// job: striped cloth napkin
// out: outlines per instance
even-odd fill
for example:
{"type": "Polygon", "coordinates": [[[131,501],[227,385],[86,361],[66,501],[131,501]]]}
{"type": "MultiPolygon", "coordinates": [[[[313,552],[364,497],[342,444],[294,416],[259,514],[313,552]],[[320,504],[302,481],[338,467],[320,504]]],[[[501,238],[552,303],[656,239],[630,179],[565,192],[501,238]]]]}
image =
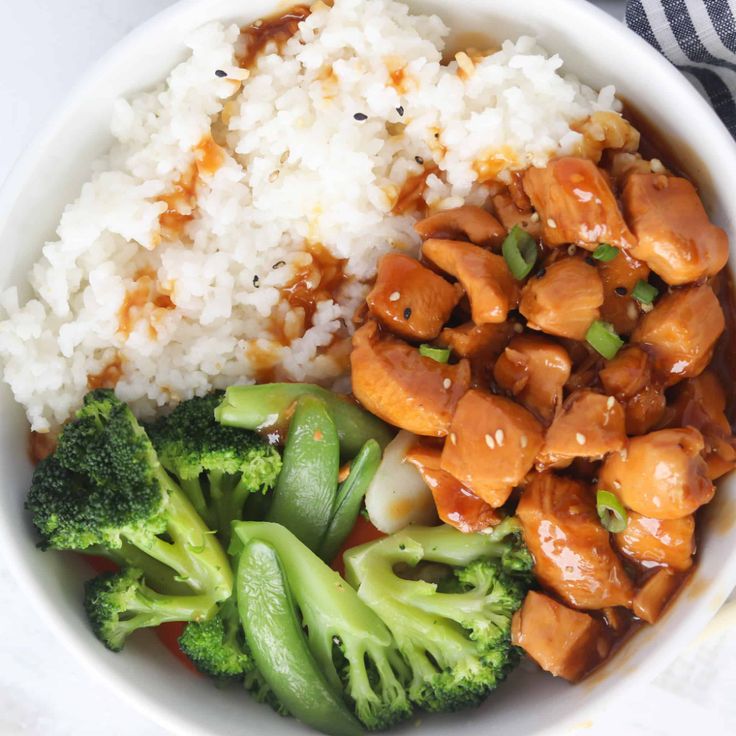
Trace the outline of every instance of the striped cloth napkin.
{"type": "Polygon", "coordinates": [[[736,0],[629,0],[626,7],[626,24],[680,69],[709,102],[735,138],[736,136],[736,0]]]}

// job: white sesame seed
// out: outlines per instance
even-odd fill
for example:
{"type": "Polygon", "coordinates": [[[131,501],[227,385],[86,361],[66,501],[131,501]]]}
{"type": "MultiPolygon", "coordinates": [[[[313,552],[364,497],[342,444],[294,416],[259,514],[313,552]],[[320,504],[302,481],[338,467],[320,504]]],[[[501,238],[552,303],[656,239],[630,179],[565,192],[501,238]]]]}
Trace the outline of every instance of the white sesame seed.
{"type": "Polygon", "coordinates": [[[519,334],[523,333],[524,329],[523,325],[520,323],[516,322],[513,326],[514,331],[519,334]]]}
{"type": "Polygon", "coordinates": [[[613,408],[615,403],[615,400],[613,396],[609,396],[606,403],[607,407],[609,410],[613,408]]]}
{"type": "Polygon", "coordinates": [[[277,170],[273,170],[275,171],[272,171],[267,180],[271,183],[275,182],[279,175],[279,171],[277,170]]]}
{"type": "Polygon", "coordinates": [[[450,440],[452,444],[456,444],[457,442],[457,438],[455,433],[450,433],[450,440]]]}
{"type": "Polygon", "coordinates": [[[530,218],[531,223],[532,222],[538,222],[540,218],[538,212],[533,212],[530,218]]]}
{"type": "Polygon", "coordinates": [[[635,304],[633,302],[628,305],[627,310],[627,316],[633,320],[637,319],[638,315],[638,311],[635,304]]]}
{"type": "Polygon", "coordinates": [[[528,445],[528,439],[526,435],[522,434],[520,437],[520,445],[522,449],[525,449],[528,445]]]}
{"type": "Polygon", "coordinates": [[[616,490],[620,490],[621,486],[620,482],[614,480],[612,483],[613,488],[616,490]]]}
{"type": "Polygon", "coordinates": [[[626,461],[628,457],[628,452],[626,448],[623,448],[619,453],[620,456],[623,461],[626,461]]]}
{"type": "Polygon", "coordinates": [[[653,173],[663,173],[666,169],[660,160],[655,158],[650,161],[650,167],[653,173]]]}
{"type": "Polygon", "coordinates": [[[393,291],[389,296],[389,301],[394,302],[398,301],[399,300],[401,296],[400,292],[396,291],[393,291]]]}
{"type": "Polygon", "coordinates": [[[497,429],[495,433],[495,439],[499,447],[503,445],[504,441],[504,433],[502,429],[497,429]]]}
{"type": "Polygon", "coordinates": [[[445,389],[449,389],[452,385],[452,383],[451,379],[447,378],[446,377],[443,381],[443,386],[445,389]]]}
{"type": "Polygon", "coordinates": [[[555,229],[557,226],[556,221],[552,218],[548,218],[547,221],[547,226],[550,228],[555,229]]]}
{"type": "Polygon", "coordinates": [[[577,247],[573,244],[572,244],[568,246],[567,251],[568,255],[573,256],[574,256],[577,250],[577,247]]]}
{"type": "Polygon", "coordinates": [[[493,437],[489,434],[485,434],[485,441],[487,445],[490,449],[495,449],[495,443],[493,437]]]}
{"type": "Polygon", "coordinates": [[[586,443],[586,438],[584,434],[578,432],[577,434],[576,432],[576,440],[578,444],[582,446],[586,443]]]}

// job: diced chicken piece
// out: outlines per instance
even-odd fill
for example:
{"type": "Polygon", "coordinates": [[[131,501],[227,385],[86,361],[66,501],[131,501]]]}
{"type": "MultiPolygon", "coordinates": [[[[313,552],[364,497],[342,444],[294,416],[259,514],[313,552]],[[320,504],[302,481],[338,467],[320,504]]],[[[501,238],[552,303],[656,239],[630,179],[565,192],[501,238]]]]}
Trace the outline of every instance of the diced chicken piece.
{"type": "Polygon", "coordinates": [[[443,329],[438,339],[439,343],[451,348],[454,354],[462,358],[483,358],[492,362],[504,349],[514,334],[513,326],[509,323],[476,325],[472,322],[468,322],[457,327],[443,329]]]}
{"type": "Polygon", "coordinates": [[[415,223],[414,228],[423,239],[434,238],[447,238],[452,239],[462,234],[471,242],[479,246],[492,247],[500,246],[506,235],[506,230],[492,214],[478,206],[466,205],[460,207],[441,211],[415,223]]]}
{"type": "Polygon", "coordinates": [[[469,390],[458,403],[441,457],[441,468],[465,484],[470,490],[496,509],[505,503],[513,488],[521,482],[531,468],[535,457],[542,443],[542,427],[532,414],[511,400],[479,390],[469,390]]]}
{"type": "Polygon", "coordinates": [[[536,414],[546,423],[550,422],[562,401],[564,385],[570,377],[571,361],[567,351],[560,345],[546,338],[530,335],[521,335],[511,341],[495,363],[494,370],[494,377],[499,386],[512,394],[514,398],[536,414]]]}
{"type": "Polygon", "coordinates": [[[580,144],[580,155],[584,158],[589,159],[596,163],[600,161],[604,150],[615,150],[625,152],[634,152],[638,150],[640,141],[640,134],[621,114],[611,111],[597,111],[581,123],[572,128],[581,133],[583,138],[580,144]]]}
{"type": "Polygon", "coordinates": [[[690,426],[698,429],[704,437],[705,445],[704,457],[708,466],[708,474],[711,480],[715,480],[736,466],[736,440],[732,433],[730,424],[725,414],[726,398],[722,385],[714,373],[705,370],[699,377],[685,381],[678,387],[679,391],[673,404],[668,408],[666,425],[672,427],[690,426]]]}
{"type": "Polygon", "coordinates": [[[584,388],[571,394],[564,403],[561,411],[556,417],[547,431],[544,444],[537,460],[538,469],[546,467],[566,467],[575,457],[584,457],[598,459],[610,452],[618,451],[624,446],[626,439],[624,410],[614,397],[604,395],[584,388]]]}
{"type": "Polygon", "coordinates": [[[680,285],[697,281],[704,277],[714,275],[724,267],[728,258],[728,239],[725,232],[711,223],[694,186],[687,179],[661,174],[644,174],[634,173],[627,178],[622,197],[626,219],[639,242],[631,252],[637,259],[645,261],[667,284],[680,285]]]}
{"type": "Polygon", "coordinates": [[[603,172],[587,159],[566,157],[550,161],[545,168],[529,168],[524,175],[524,188],[540,216],[542,224],[543,241],[548,245],[555,246],[572,243],[593,251],[601,242],[628,249],[636,242],[624,220],[613,193],[603,172]]]}
{"type": "Polygon", "coordinates": [[[607,657],[611,647],[611,638],[603,624],[588,614],[573,610],[538,592],[529,591],[521,608],[514,615],[512,622],[512,643],[520,647],[544,670],[572,682],[578,681],[607,657]]]}
{"type": "Polygon", "coordinates": [[[645,516],[666,520],[682,518],[695,512],[699,507],[712,499],[715,489],[708,476],[706,463],[701,456],[704,446],[703,438],[699,430],[688,428],[659,430],[643,436],[632,438],[624,450],[608,455],[601,470],[599,486],[615,493],[627,507],[645,516]]]}
{"type": "Polygon", "coordinates": [[[377,324],[371,320],[354,334],[351,358],[353,393],[366,409],[393,425],[419,435],[442,437],[446,435],[458,402],[470,386],[470,370],[468,362],[464,360],[454,365],[440,363],[419,353],[418,349],[390,335],[381,334],[377,324]]]}
{"type": "Polygon", "coordinates": [[[666,568],[662,568],[653,574],[636,593],[633,602],[633,610],[636,616],[651,624],[656,623],[681,586],[683,579],[682,575],[677,574],[666,568]]]}
{"type": "Polygon", "coordinates": [[[631,510],[628,514],[628,523],[625,531],[615,534],[615,543],[618,550],[629,558],[646,566],[665,565],[677,571],[684,571],[690,568],[695,548],[694,538],[695,524],[694,516],[690,515],[678,519],[662,520],[643,516],[631,510]]]}
{"type": "Polygon", "coordinates": [[[530,279],[523,287],[519,310],[527,318],[529,327],[550,334],[582,341],[592,322],[600,317],[600,307],[604,302],[603,286],[596,269],[578,258],[565,258],[555,262],[530,279]]]}
{"type": "Polygon", "coordinates": [[[495,212],[505,229],[509,231],[514,227],[519,226],[537,240],[541,235],[541,224],[539,218],[530,206],[528,209],[520,209],[508,191],[503,191],[493,196],[492,201],[495,212]]]}
{"type": "Polygon", "coordinates": [[[432,492],[438,515],[441,520],[465,533],[477,532],[497,524],[502,520],[501,515],[487,503],[474,494],[459,481],[441,468],[442,446],[432,445],[422,442],[413,446],[406,455],[406,461],[415,466],[432,492]]]}
{"type": "Polygon", "coordinates": [[[600,370],[599,377],[606,392],[614,396],[624,407],[626,418],[626,430],[628,435],[641,435],[653,428],[661,419],[665,410],[665,396],[662,386],[652,377],[652,358],[638,346],[627,346],[622,350],[600,370]]]}
{"type": "Polygon", "coordinates": [[[598,272],[603,285],[604,295],[604,301],[601,310],[601,319],[612,324],[616,332],[621,335],[629,335],[635,328],[640,316],[640,310],[636,301],[632,298],[631,293],[639,280],[647,281],[650,272],[646,264],[631,257],[621,250],[616,257],[610,261],[598,263],[598,272]]]}
{"type": "Polygon", "coordinates": [[[600,609],[611,606],[630,607],[633,594],[633,587],[621,561],[611,547],[609,534],[602,526],[597,515],[594,491],[582,482],[550,473],[536,475],[523,491],[516,513],[522,525],[524,539],[535,560],[535,575],[539,581],[573,607],[584,609],[600,609]]]}
{"type": "Polygon", "coordinates": [[[478,246],[459,241],[431,239],[424,242],[422,252],[425,257],[444,271],[456,277],[465,289],[470,302],[473,322],[479,325],[489,323],[500,323],[505,321],[509,310],[517,306],[519,298],[519,288],[504,259],[478,246]]]}
{"type": "Polygon", "coordinates": [[[665,385],[672,385],[683,379],[696,376],[702,372],[711,360],[714,346],[725,326],[724,316],[718,300],[710,286],[702,285],[682,289],[666,295],[659,300],[653,310],[646,315],[632,335],[632,342],[638,342],[650,346],[655,358],[655,367],[665,378],[665,385]]]}
{"type": "Polygon", "coordinates": [[[438,335],[462,295],[461,288],[452,285],[440,276],[424,266],[415,259],[402,254],[390,253],[380,259],[375,285],[366,298],[370,313],[388,329],[401,337],[411,340],[432,340],[438,335]]]}

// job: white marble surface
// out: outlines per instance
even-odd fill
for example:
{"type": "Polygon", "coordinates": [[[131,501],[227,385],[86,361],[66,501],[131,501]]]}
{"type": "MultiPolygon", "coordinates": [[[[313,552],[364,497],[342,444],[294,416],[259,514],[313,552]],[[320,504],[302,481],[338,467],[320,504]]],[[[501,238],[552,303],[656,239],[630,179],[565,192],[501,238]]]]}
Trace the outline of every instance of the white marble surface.
{"type": "MultiPolygon", "coordinates": [[[[109,46],[150,15],[171,4],[171,0],[1,0],[0,13],[0,181],[70,87],[109,46]]],[[[27,606],[11,574],[0,557],[0,736],[145,736],[165,736],[165,731],[137,714],[87,672],[60,646],[27,606]]],[[[689,649],[666,673],[624,703],[615,703],[579,731],[580,736],[675,736],[696,732],[716,736],[736,733],[736,633],[727,627],[689,649]]],[[[620,18],[623,13],[623,2],[598,2],[620,18]]]]}

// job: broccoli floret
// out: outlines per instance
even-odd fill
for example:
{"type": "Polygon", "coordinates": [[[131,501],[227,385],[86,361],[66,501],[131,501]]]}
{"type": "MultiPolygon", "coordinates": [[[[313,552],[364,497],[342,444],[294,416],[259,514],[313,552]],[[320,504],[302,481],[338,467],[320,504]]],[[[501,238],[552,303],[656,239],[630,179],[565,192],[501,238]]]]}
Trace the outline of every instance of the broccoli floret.
{"type": "Polygon", "coordinates": [[[216,529],[224,543],[228,543],[232,521],[243,519],[243,507],[250,494],[263,494],[273,487],[281,469],[281,459],[279,453],[255,432],[221,425],[214,419],[214,412],[224,396],[224,392],[216,392],[204,397],[190,399],[179,404],[171,414],[158,420],[148,430],[162,465],[174,476],[187,494],[195,507],[211,528],[216,529]]]}
{"type": "Polygon", "coordinates": [[[428,711],[452,711],[477,704],[502,681],[519,659],[510,637],[512,615],[521,606],[529,581],[524,555],[512,521],[496,534],[464,534],[447,525],[436,527],[410,527],[386,538],[348,551],[344,557],[348,581],[356,588],[361,599],[373,609],[389,628],[410,669],[409,696],[416,705],[428,711]],[[448,566],[449,580],[437,583],[400,575],[402,569],[413,569],[425,563],[438,563],[448,566]]]}
{"type": "Polygon", "coordinates": [[[412,710],[403,683],[408,671],[389,631],[372,610],[362,602],[354,590],[339,576],[282,525],[266,522],[241,522],[233,525],[233,541],[230,548],[231,555],[237,555],[248,542],[255,539],[268,543],[275,549],[283,566],[292,593],[303,620],[310,649],[330,682],[337,688],[345,691],[362,723],[370,730],[384,729],[410,717],[412,710]]]}
{"type": "Polygon", "coordinates": [[[197,621],[211,614],[212,598],[207,595],[166,596],[158,593],[146,585],[143,571],[135,568],[128,568],[117,573],[103,573],[85,584],[85,609],[97,637],[111,650],[120,651],[129,635],[138,629],[146,627],[154,627],[169,621],[197,621]]]}
{"type": "Polygon", "coordinates": [[[206,621],[190,623],[187,625],[178,641],[181,650],[194,664],[200,672],[221,681],[242,680],[255,667],[243,638],[241,628],[233,596],[223,603],[216,615],[206,621]]]}
{"type": "Polygon", "coordinates": [[[106,550],[110,556],[143,572],[149,585],[162,580],[162,565],[170,571],[171,585],[159,588],[158,593],[171,593],[175,582],[184,584],[192,596],[205,596],[210,600],[209,614],[215,613],[217,603],[229,597],[232,590],[232,572],[222,547],[196,512],[182,490],[161,466],[151,442],[126,405],[106,389],[88,393],[75,418],[62,431],[56,451],[36,467],[26,505],[41,536],[43,547],[64,550],[106,550]]]}

